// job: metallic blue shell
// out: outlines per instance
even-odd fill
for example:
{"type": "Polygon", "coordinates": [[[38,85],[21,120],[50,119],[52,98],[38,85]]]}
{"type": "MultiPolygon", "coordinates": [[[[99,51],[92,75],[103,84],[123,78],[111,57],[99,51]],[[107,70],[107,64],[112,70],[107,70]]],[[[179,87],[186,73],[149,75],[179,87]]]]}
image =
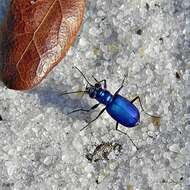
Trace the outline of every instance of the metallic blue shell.
{"type": "Polygon", "coordinates": [[[140,119],[140,114],[138,110],[134,104],[133,104],[128,100],[120,95],[116,95],[113,99],[111,103],[107,105],[106,109],[109,115],[115,120],[122,125],[126,126],[127,127],[132,127],[136,126],[138,122],[140,119]]]}
{"type": "Polygon", "coordinates": [[[107,106],[111,101],[112,103],[113,97],[113,96],[110,92],[106,90],[101,89],[99,90],[98,91],[95,98],[98,102],[107,106]]]}

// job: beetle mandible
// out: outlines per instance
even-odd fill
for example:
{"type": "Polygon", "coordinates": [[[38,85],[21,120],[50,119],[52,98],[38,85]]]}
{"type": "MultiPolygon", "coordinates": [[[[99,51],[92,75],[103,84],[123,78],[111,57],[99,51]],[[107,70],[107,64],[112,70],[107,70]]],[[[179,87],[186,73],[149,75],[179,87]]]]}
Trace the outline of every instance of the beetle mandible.
{"type": "Polygon", "coordinates": [[[118,125],[120,124],[124,126],[129,128],[134,127],[138,125],[140,120],[140,114],[138,109],[133,103],[138,100],[141,108],[144,113],[152,117],[160,118],[160,116],[155,116],[151,115],[146,112],[145,111],[142,105],[141,100],[139,96],[137,96],[132,100],[131,101],[124,97],[120,95],[119,94],[119,93],[124,86],[126,75],[125,75],[120,87],[117,90],[113,95],[107,90],[107,84],[105,79],[99,81],[93,76],[92,75],[93,79],[97,82],[94,85],[90,83],[80,69],[75,66],[74,68],[78,70],[81,74],[87,83],[85,90],[70,92],[62,93],[61,95],[76,93],[82,92],[88,94],[90,98],[95,99],[99,102],[90,108],[86,109],[82,108],[76,109],[68,113],[69,114],[80,111],[88,112],[95,109],[101,104],[105,105],[105,106],[94,119],[90,121],[87,125],[83,127],[80,131],[86,128],[93,122],[99,118],[103,113],[106,110],[111,117],[116,121],[116,130],[128,136],[126,133],[118,129],[118,125]],[[103,83],[103,89],[101,84],[101,83],[103,83]]]}

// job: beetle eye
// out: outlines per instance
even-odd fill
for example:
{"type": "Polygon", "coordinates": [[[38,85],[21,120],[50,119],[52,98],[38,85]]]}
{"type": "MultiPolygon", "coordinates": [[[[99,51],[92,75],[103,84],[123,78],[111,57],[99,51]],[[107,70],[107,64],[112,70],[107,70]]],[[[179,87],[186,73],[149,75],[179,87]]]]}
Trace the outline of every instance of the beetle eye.
{"type": "Polygon", "coordinates": [[[95,87],[91,87],[90,89],[89,87],[89,93],[88,93],[91,98],[94,98],[95,96],[95,87]]]}
{"type": "Polygon", "coordinates": [[[101,87],[101,84],[100,83],[96,83],[95,86],[95,88],[97,88],[101,87]]]}

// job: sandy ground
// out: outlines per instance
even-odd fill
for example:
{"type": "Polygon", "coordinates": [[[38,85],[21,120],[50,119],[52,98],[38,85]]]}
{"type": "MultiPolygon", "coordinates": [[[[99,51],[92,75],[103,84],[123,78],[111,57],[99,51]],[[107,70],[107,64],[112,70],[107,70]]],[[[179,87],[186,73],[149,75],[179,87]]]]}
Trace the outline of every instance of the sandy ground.
{"type": "MultiPolygon", "coordinates": [[[[188,90],[190,77],[190,4],[188,0],[87,0],[84,22],[77,40],[64,59],[47,77],[43,82],[34,89],[29,91],[15,91],[8,89],[1,83],[0,92],[0,114],[2,118],[0,122],[0,190],[96,190],[100,189],[109,190],[186,190],[190,189],[190,91],[188,90]],[[127,75],[127,80],[120,94],[131,100],[137,95],[141,97],[144,108],[149,113],[162,116],[160,121],[154,121],[141,111],[141,125],[130,129],[122,126],[119,128],[127,133],[139,149],[138,151],[127,136],[115,131],[115,122],[106,112],[87,129],[80,132],[80,129],[98,114],[101,108],[89,113],[75,113],[67,116],[68,111],[81,107],[89,108],[97,102],[86,95],[81,98],[81,94],[76,94],[61,96],[63,92],[85,89],[86,82],[77,71],[72,69],[74,65],[81,69],[90,81],[94,82],[92,75],[99,79],[107,79],[108,90],[113,93],[118,89],[125,74],[127,75]],[[114,150],[114,143],[120,144],[121,149],[114,150]],[[87,159],[90,153],[94,158],[92,162],[87,159]],[[107,160],[103,155],[104,150],[107,154],[107,160]],[[96,147],[103,143],[110,143],[102,146],[96,147]]],[[[2,21],[7,9],[7,0],[0,0],[0,21],[2,21]]],[[[137,107],[141,110],[138,102],[137,107]]]]}

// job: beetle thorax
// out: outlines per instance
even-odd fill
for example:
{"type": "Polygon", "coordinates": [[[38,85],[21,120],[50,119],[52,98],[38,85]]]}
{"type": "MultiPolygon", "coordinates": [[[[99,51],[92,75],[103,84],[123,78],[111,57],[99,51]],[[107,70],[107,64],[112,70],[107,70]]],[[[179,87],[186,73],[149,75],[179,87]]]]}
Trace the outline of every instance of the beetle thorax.
{"type": "Polygon", "coordinates": [[[88,93],[90,98],[96,99],[99,103],[106,105],[108,105],[113,99],[113,98],[112,94],[108,91],[102,88],[100,83],[97,83],[93,86],[87,87],[86,90],[88,93]]]}

